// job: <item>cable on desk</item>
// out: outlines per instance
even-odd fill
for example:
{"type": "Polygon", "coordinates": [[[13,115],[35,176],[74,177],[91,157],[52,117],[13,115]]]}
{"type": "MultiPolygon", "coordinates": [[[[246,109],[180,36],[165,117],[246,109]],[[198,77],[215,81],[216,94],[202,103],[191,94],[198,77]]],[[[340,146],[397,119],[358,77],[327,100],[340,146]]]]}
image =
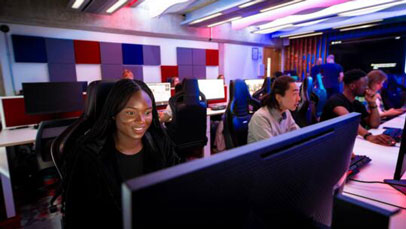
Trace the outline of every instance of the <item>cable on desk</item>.
{"type": "Polygon", "coordinates": [[[403,207],[389,203],[375,199],[364,196],[349,192],[345,191],[342,192],[348,194],[363,198],[377,202],[391,206],[396,207],[403,210],[406,210],[406,208],[404,207],[403,207]]]}
{"type": "MultiPolygon", "coordinates": [[[[385,182],[379,181],[366,181],[358,180],[351,178],[348,180],[362,183],[368,183],[372,184],[376,183],[379,184],[385,184],[390,185],[390,184],[385,182]]],[[[394,186],[406,187],[406,185],[398,184],[394,184],[394,186]]]]}

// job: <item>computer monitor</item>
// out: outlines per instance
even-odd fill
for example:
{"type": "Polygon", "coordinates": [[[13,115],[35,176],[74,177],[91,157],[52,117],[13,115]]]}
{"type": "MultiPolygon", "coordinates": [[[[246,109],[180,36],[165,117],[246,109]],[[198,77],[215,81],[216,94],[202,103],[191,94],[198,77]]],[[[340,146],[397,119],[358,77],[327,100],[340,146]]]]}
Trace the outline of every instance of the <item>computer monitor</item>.
{"type": "Polygon", "coordinates": [[[171,96],[171,87],[170,83],[146,83],[147,85],[151,90],[153,94],[155,99],[156,105],[161,105],[168,104],[168,102],[171,96]]]}
{"type": "Polygon", "coordinates": [[[300,227],[330,225],[331,221],[333,197],[336,193],[340,193],[350,161],[360,119],[358,112],[346,115],[268,139],[226,151],[212,156],[206,159],[197,160],[162,170],[124,182],[122,186],[122,203],[124,228],[154,228],[164,225],[173,225],[177,228],[182,227],[195,228],[195,226],[210,228],[223,226],[225,228],[260,228],[300,226],[300,227]]]}
{"type": "Polygon", "coordinates": [[[249,93],[252,95],[261,88],[264,82],[264,79],[248,79],[244,80],[248,87],[249,93]]]}
{"type": "Polygon", "coordinates": [[[22,83],[22,86],[24,95],[25,109],[27,114],[35,115],[36,114],[53,114],[57,113],[79,111],[83,110],[83,97],[82,93],[83,89],[83,82],[41,82],[39,83],[22,83]]]}
{"type": "Polygon", "coordinates": [[[200,90],[205,96],[207,101],[208,100],[212,100],[225,99],[224,82],[222,79],[205,79],[203,80],[198,80],[199,91],[200,90]]]}
{"type": "Polygon", "coordinates": [[[404,174],[406,170],[406,119],[405,122],[403,129],[399,151],[396,167],[394,175],[394,179],[386,179],[383,181],[389,184],[393,187],[401,192],[405,195],[406,195],[406,182],[405,178],[404,180],[401,179],[404,174]]]}

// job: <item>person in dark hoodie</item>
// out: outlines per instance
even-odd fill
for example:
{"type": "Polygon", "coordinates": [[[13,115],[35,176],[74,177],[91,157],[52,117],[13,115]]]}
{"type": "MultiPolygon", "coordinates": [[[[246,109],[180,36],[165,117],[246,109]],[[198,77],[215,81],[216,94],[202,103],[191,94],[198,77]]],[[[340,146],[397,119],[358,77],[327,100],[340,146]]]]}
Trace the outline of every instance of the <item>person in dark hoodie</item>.
{"type": "Polygon", "coordinates": [[[145,83],[136,80],[122,79],[115,84],[109,94],[100,115],[94,124],[91,130],[78,140],[73,161],[73,167],[65,193],[65,215],[64,222],[65,228],[122,228],[121,185],[123,181],[148,173],[174,165],[180,162],[174,150],[173,145],[159,123],[158,115],[153,95],[145,83]]]}

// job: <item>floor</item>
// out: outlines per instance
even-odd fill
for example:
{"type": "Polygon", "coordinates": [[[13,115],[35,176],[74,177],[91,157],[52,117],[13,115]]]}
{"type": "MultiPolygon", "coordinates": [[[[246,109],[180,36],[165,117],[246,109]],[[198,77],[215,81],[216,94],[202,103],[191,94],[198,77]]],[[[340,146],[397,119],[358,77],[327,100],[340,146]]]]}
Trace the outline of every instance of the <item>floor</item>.
{"type": "MultiPolygon", "coordinates": [[[[35,189],[27,188],[28,192],[24,192],[21,188],[15,192],[16,197],[20,200],[16,205],[17,209],[16,209],[21,218],[21,228],[34,229],[61,229],[61,214],[59,210],[53,213],[49,212],[49,203],[53,196],[58,185],[57,183],[56,174],[47,174],[46,176],[41,178],[41,182],[35,189]],[[36,190],[33,192],[31,191],[36,190]]],[[[57,198],[56,204],[60,207],[60,198],[57,198]]]]}

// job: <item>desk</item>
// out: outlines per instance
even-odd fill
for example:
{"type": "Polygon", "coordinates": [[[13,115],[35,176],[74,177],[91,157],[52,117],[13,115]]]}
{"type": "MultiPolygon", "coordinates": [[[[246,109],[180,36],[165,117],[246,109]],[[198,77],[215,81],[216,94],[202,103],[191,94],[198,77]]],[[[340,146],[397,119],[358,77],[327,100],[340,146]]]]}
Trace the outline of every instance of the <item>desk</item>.
{"type": "MultiPolygon", "coordinates": [[[[398,142],[395,146],[383,146],[372,143],[365,140],[361,137],[357,136],[354,147],[355,154],[366,155],[372,159],[370,163],[360,170],[361,171],[352,178],[365,181],[382,181],[385,179],[393,179],[395,169],[400,145],[398,142]]],[[[374,199],[406,208],[406,196],[390,186],[385,184],[368,184],[351,181],[344,186],[344,194],[357,199],[388,210],[394,210],[398,208],[359,197],[354,195],[358,195],[374,199]]],[[[375,134],[379,134],[384,131],[383,127],[392,127],[403,128],[405,120],[406,114],[404,114],[380,125],[378,129],[370,130],[371,133],[375,134]]],[[[390,228],[406,228],[406,210],[401,210],[400,212],[391,218],[390,228]]],[[[406,174],[404,174],[403,179],[406,179],[406,174]]]]}
{"type": "Polygon", "coordinates": [[[7,155],[6,148],[8,146],[12,146],[24,144],[33,143],[36,138],[37,130],[32,128],[23,128],[25,129],[5,130],[0,131],[0,167],[1,187],[3,191],[3,195],[5,203],[6,213],[7,218],[10,218],[16,216],[15,209],[14,200],[12,188],[7,155]]]}

